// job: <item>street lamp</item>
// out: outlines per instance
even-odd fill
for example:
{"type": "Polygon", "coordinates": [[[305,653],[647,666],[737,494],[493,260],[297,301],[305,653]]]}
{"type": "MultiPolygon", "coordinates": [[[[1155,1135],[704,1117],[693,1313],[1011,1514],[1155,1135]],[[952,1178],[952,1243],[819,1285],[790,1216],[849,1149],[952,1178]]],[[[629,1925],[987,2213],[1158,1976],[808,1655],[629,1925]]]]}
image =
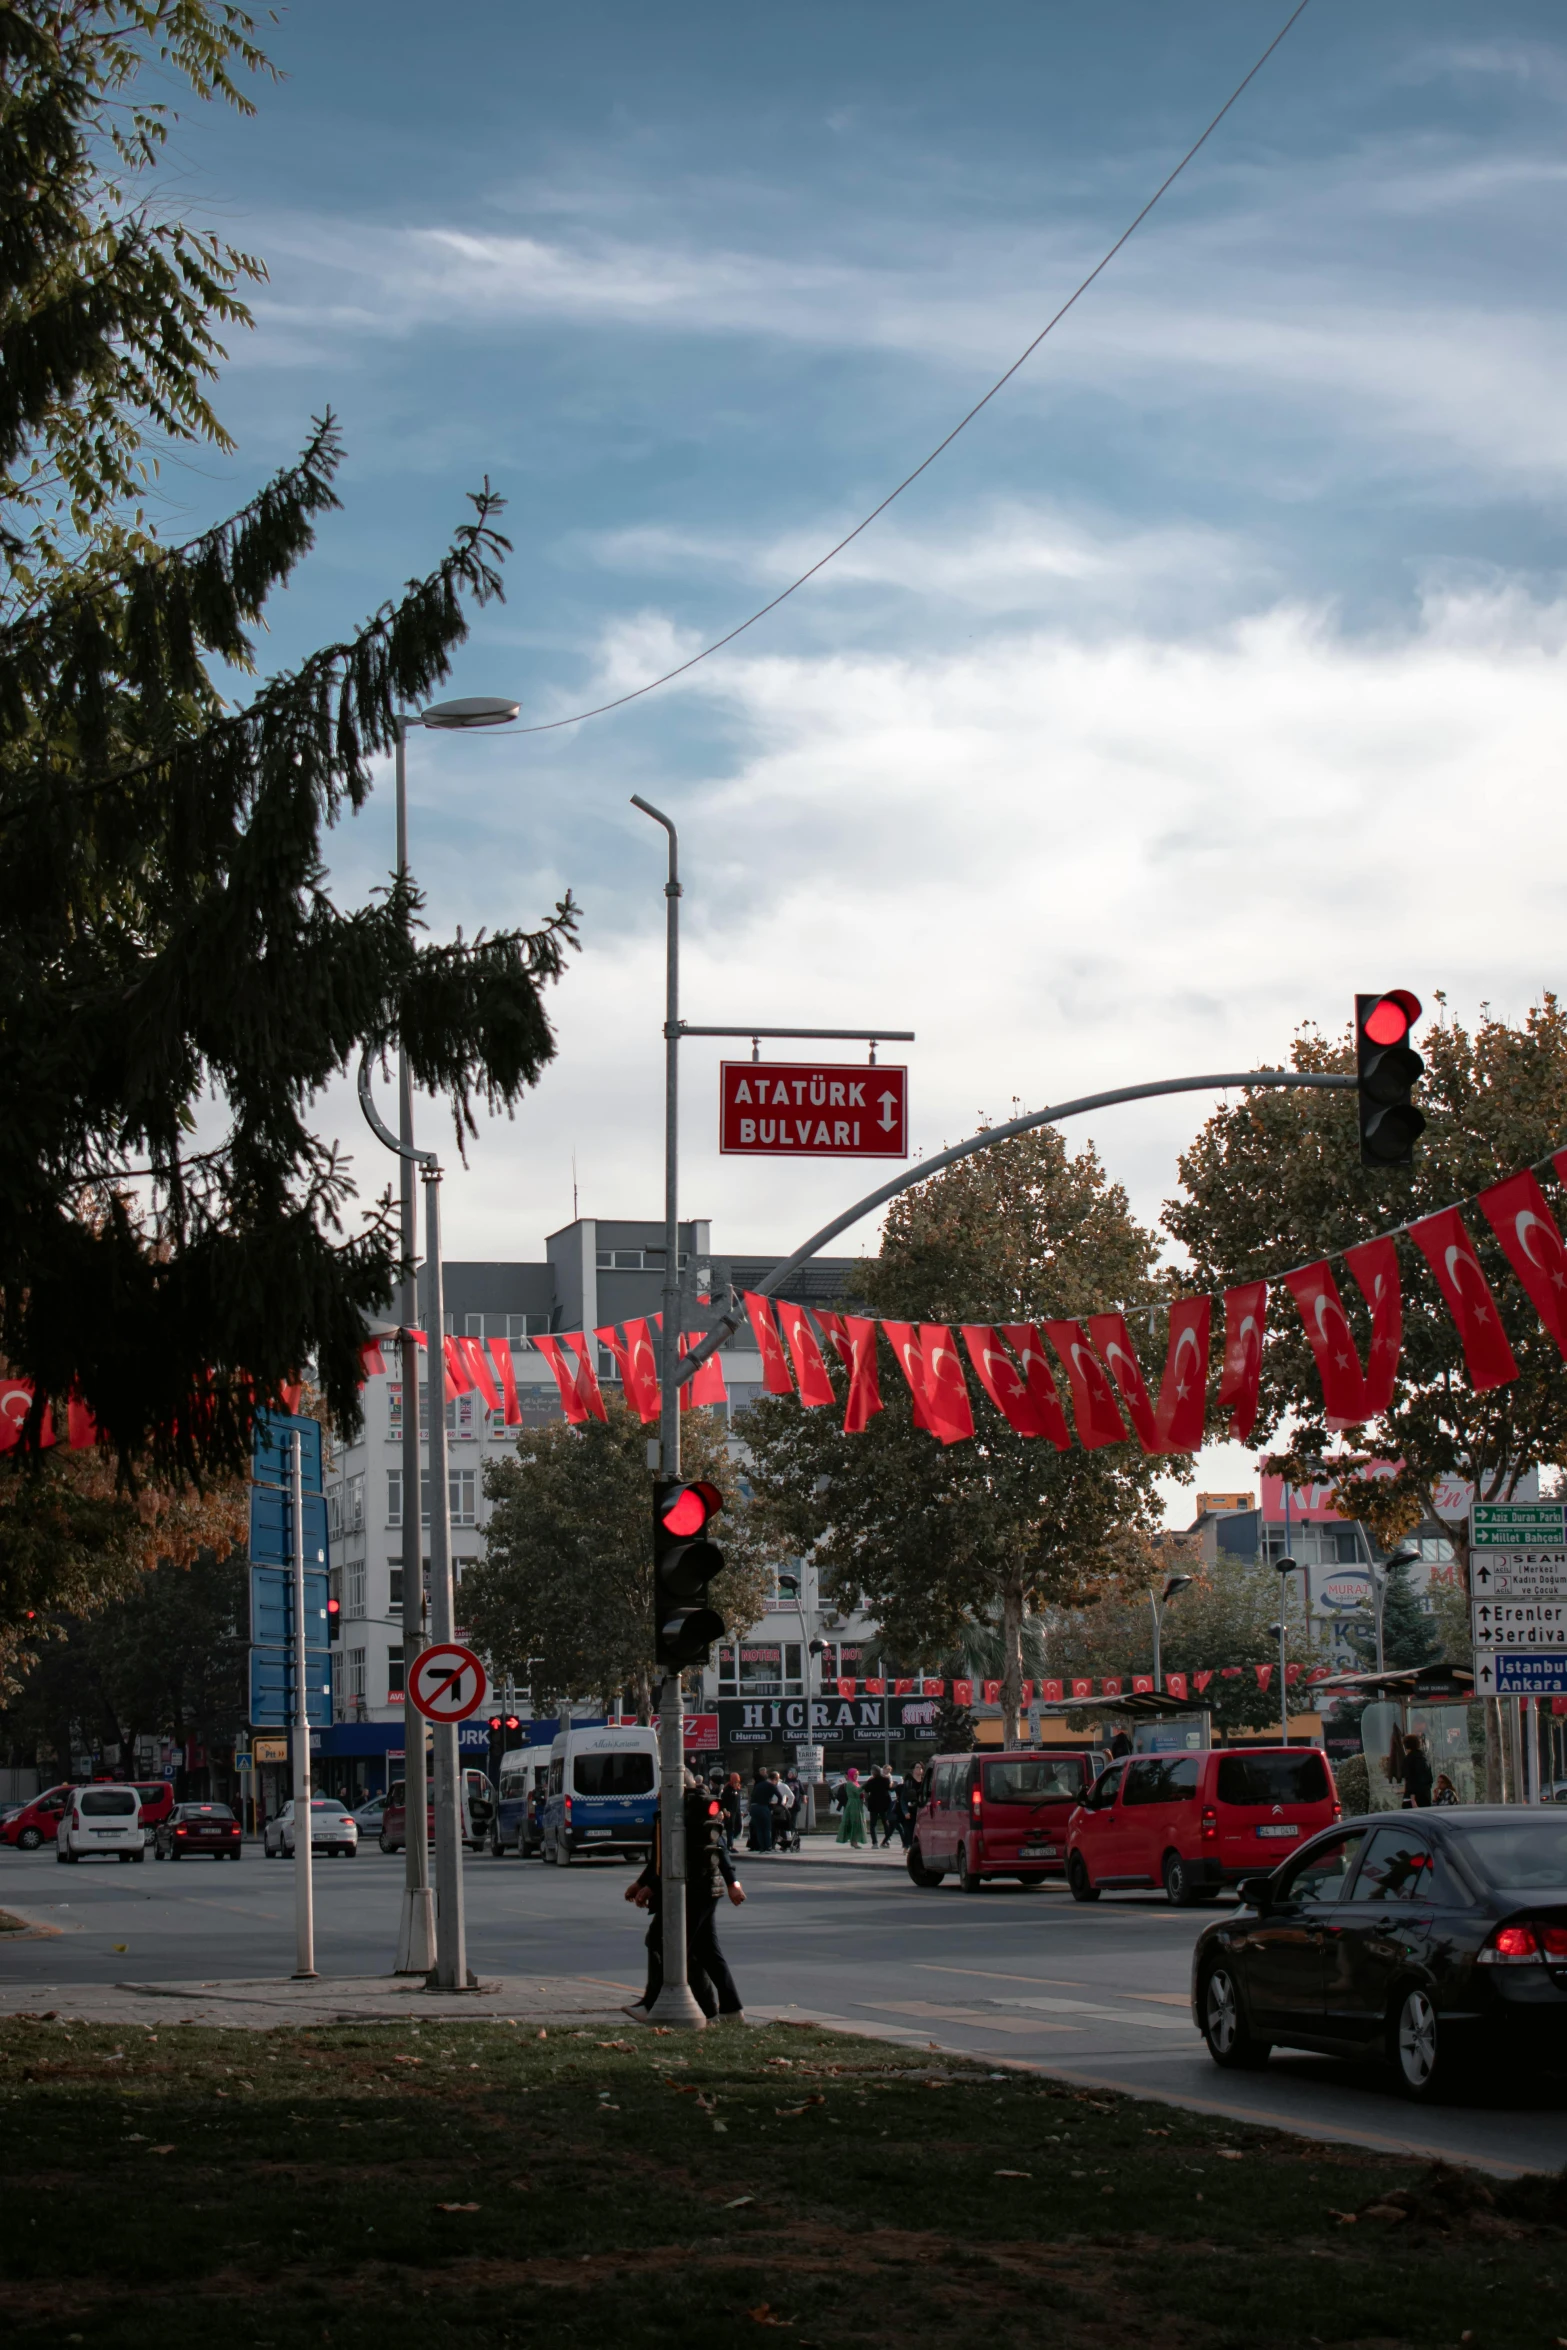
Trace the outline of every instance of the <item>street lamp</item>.
{"type": "Polygon", "coordinates": [[[1148,1593],[1153,1621],[1153,1675],[1155,1694],[1163,1695],[1161,1651],[1163,1613],[1174,1596],[1194,1580],[1189,1573],[1167,1576],[1161,1595],[1156,1596],[1151,1586],[1148,1593]]]}
{"type": "Polygon", "coordinates": [[[1279,1676],[1281,1719],[1281,1742],[1287,1747],[1289,1743],[1286,1644],[1287,1626],[1284,1620],[1287,1604],[1287,1589],[1283,1578],[1295,1569],[1298,1563],[1287,1553],[1273,1562],[1280,1576],[1281,1621],[1269,1630],[1277,1634],[1279,1645],[1279,1676]]]}
{"type": "MultiPolygon", "coordinates": [[[[418,1325],[414,1129],[411,1079],[406,1051],[398,1050],[401,1249],[406,1270],[398,1298],[402,1392],[402,1523],[403,1545],[402,1636],[404,1679],[405,1744],[405,1881],[395,1972],[426,1975],[437,1966],[438,1951],[426,1829],[428,1798],[423,1724],[407,1696],[415,1660],[425,1644],[419,1412],[419,1347],[412,1333],[418,1325]]],[[[484,696],[438,703],[419,713],[403,711],[396,716],[395,767],[396,865],[399,879],[408,879],[406,742],[409,730],[460,731],[502,725],[516,720],[521,705],[506,698],[484,696]]],[[[450,1558],[448,1480],[431,1478],[432,1558],[450,1558]],[[438,1544],[436,1512],[448,1532],[438,1544]]],[[[443,1384],[437,1375],[444,1329],[438,1325],[427,1337],[431,1431],[443,1384]]]]}

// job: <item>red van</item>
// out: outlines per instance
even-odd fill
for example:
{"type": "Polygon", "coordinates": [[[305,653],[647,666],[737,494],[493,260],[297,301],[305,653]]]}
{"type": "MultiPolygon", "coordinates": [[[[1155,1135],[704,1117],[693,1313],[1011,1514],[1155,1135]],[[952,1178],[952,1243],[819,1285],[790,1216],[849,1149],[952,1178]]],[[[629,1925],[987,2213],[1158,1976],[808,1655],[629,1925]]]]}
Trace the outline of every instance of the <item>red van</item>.
{"type": "Polygon", "coordinates": [[[55,1841],[59,1824],[74,1789],[70,1783],[60,1783],[30,1800],[0,1826],[0,1841],[27,1851],[38,1850],[43,1843],[55,1841]]]}
{"type": "Polygon", "coordinates": [[[1222,1885],[1271,1870],[1293,1846],[1332,1825],[1341,1814],[1331,1771],[1320,1749],[1279,1747],[1142,1754],[1114,1761],[1099,1776],[1069,1823],[1068,1886],[1078,1901],[1097,1900],[1101,1891],[1162,1886],[1172,1904],[1182,1907],[1213,1896],[1222,1885]]]}
{"type": "Polygon", "coordinates": [[[175,1808],[174,1784],[165,1778],[151,1781],[134,1782],[140,1805],[139,1819],[142,1827],[148,1831],[150,1841],[157,1828],[170,1818],[175,1808]]]}
{"type": "Polygon", "coordinates": [[[1029,1888],[1065,1872],[1068,1821],[1086,1793],[1099,1755],[1081,1750],[1023,1750],[938,1757],[927,1772],[925,1798],[916,1817],[907,1865],[913,1883],[932,1888],[953,1872],[963,1892],[976,1893],[985,1879],[1008,1875],[1029,1888]]]}

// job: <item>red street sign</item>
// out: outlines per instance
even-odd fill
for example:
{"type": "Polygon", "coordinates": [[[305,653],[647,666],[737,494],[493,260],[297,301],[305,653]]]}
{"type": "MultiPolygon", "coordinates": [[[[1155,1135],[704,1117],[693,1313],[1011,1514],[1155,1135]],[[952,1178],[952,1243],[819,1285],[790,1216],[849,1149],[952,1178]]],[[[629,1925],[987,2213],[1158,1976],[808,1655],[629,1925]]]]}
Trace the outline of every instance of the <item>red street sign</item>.
{"type": "Polygon", "coordinates": [[[907,1068],[898,1066],[781,1063],[746,1061],[720,1064],[720,1151],[729,1154],[893,1158],[907,1158],[907,1068]]]}
{"type": "Polygon", "coordinates": [[[414,1706],[427,1718],[438,1723],[458,1723],[477,1711],[485,1701],[487,1686],[484,1668],[473,1651],[455,1642],[429,1647],[415,1659],[409,1678],[408,1693],[414,1706]]]}

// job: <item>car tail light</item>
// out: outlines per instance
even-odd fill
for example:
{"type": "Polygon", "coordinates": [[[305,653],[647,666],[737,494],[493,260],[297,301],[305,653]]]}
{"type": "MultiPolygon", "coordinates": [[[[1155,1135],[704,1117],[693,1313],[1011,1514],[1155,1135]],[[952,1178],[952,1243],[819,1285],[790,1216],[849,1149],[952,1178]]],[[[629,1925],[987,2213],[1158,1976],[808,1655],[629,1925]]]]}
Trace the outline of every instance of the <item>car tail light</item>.
{"type": "Polygon", "coordinates": [[[564,1810],[568,1820],[572,1812],[572,1797],[568,1794],[564,1800],[564,1810]]]}
{"type": "Polygon", "coordinates": [[[1207,1806],[1201,1816],[1201,1836],[1203,1841],[1215,1841],[1218,1835],[1218,1815],[1215,1807],[1207,1806]]]}
{"type": "Polygon", "coordinates": [[[1535,1930],[1544,1958],[1548,1963],[1567,1964],[1567,1927],[1540,1925],[1535,1930]]]}
{"type": "Polygon", "coordinates": [[[1332,1816],[1335,1823],[1343,1817],[1342,1806],[1339,1802],[1335,1801],[1332,1807],[1332,1816]]]}
{"type": "Polygon", "coordinates": [[[1541,1948],[1534,1928],[1526,1923],[1498,1927],[1479,1956],[1479,1963],[1498,1965],[1532,1964],[1541,1962],[1541,1948]]]}
{"type": "Polygon", "coordinates": [[[982,1790],[977,1784],[970,1791],[971,1812],[976,1819],[980,1816],[982,1807],[982,1790]]]}
{"type": "Polygon", "coordinates": [[[173,1832],[178,1836],[184,1836],[189,1832],[185,1825],[177,1825],[173,1832]]]}

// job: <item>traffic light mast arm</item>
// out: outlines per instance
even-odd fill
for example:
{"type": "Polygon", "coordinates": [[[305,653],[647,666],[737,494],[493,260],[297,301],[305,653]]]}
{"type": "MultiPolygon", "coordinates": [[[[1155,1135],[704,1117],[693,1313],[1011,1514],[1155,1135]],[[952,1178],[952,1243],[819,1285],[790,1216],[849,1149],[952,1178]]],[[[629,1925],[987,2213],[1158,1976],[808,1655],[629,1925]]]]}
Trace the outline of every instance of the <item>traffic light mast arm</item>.
{"type": "MultiPolygon", "coordinates": [[[[892,1178],[820,1230],[756,1285],[756,1295],[773,1295],[793,1272],[866,1214],[944,1168],[993,1145],[1048,1124],[1105,1107],[1191,1091],[1254,1087],[1358,1091],[1357,1076],[1265,1070],[1189,1077],[1097,1092],[990,1128],[892,1178]]],[[[741,1308],[732,1305],[690,1351],[680,1356],[673,1384],[679,1385],[738,1328],[744,1317],[741,1308]]]]}

